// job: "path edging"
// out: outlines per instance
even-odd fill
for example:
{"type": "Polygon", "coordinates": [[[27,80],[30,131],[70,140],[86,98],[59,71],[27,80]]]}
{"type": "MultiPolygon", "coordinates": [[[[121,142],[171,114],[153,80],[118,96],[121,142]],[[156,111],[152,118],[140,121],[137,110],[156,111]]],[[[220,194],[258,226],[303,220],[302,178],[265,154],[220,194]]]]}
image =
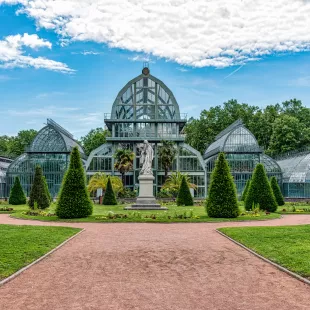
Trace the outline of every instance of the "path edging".
{"type": "Polygon", "coordinates": [[[72,236],[68,239],[67,239],[56,247],[54,248],[50,251],[28,265],[24,267],[8,277],[0,281],[0,287],[12,280],[28,269],[41,261],[49,256],[67,243],[76,237],[80,234],[85,231],[85,228],[82,229],[82,230],[72,236]]]}
{"type": "Polygon", "coordinates": [[[216,228],[216,232],[223,236],[231,241],[249,252],[262,260],[272,265],[283,272],[284,272],[302,282],[306,284],[310,285],[310,280],[307,279],[301,276],[294,272],[293,272],[286,268],[270,260],[254,251],[247,247],[246,246],[230,237],[217,229],[216,228]]]}

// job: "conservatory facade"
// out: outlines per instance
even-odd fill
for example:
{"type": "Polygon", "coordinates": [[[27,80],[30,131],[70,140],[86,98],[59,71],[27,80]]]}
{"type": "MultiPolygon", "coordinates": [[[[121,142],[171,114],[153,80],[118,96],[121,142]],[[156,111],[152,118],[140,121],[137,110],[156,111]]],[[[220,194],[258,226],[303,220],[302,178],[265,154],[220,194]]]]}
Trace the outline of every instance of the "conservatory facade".
{"type": "Polygon", "coordinates": [[[282,175],[281,168],[275,160],[264,154],[253,134],[245,127],[241,120],[238,120],[219,134],[216,137],[215,142],[208,146],[204,154],[204,158],[206,167],[207,181],[207,187],[210,183],[211,174],[215,166],[215,162],[220,152],[225,152],[237,189],[238,195],[241,195],[248,179],[250,179],[257,163],[262,163],[266,170],[268,177],[275,176],[277,179],[280,186],[282,183],[282,175]]]}
{"type": "Polygon", "coordinates": [[[57,196],[59,191],[64,174],[68,167],[70,154],[73,147],[77,146],[83,158],[85,159],[83,148],[75,141],[70,133],[52,120],[48,119],[45,127],[40,130],[29,147],[26,152],[13,161],[8,168],[7,172],[8,194],[11,187],[13,186],[15,177],[18,176],[26,195],[29,196],[36,166],[39,165],[42,167],[43,173],[46,178],[50,192],[53,197],[57,196]]]}
{"type": "Polygon", "coordinates": [[[126,174],[126,187],[133,189],[139,188],[138,178],[140,170],[139,163],[139,144],[146,140],[152,145],[154,150],[153,173],[155,178],[154,185],[154,194],[159,192],[164,182],[164,171],[163,166],[158,156],[158,148],[163,140],[174,141],[177,149],[177,154],[172,166],[172,171],[180,171],[189,175],[191,182],[197,186],[193,196],[203,198],[206,194],[206,177],[204,161],[200,153],[185,143],[185,137],[182,131],[186,123],[186,115],[180,113],[178,104],[171,90],[161,81],[150,74],[149,68],[145,67],[140,75],[128,82],[119,92],[113,104],[111,114],[105,114],[104,119],[106,126],[111,133],[111,137],[107,138],[107,143],[92,151],[85,165],[86,171],[88,178],[97,172],[104,172],[111,175],[120,175],[118,171],[114,169],[114,160],[113,155],[117,149],[124,148],[129,149],[134,152],[135,158],[132,171],[126,174]]]}
{"type": "Polygon", "coordinates": [[[7,180],[6,176],[7,170],[9,166],[12,162],[12,160],[8,158],[4,157],[0,157],[0,198],[4,198],[7,197],[7,180]]]}

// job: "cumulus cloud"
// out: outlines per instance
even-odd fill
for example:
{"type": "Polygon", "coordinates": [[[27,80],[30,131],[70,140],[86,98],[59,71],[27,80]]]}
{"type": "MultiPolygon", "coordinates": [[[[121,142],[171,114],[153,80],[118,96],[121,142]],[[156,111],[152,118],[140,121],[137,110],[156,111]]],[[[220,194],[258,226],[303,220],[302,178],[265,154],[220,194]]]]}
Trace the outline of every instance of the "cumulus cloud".
{"type": "Polygon", "coordinates": [[[219,67],[225,67],[235,65],[241,65],[273,53],[298,52],[310,49],[310,1],[298,0],[275,0],[271,1],[261,0],[199,0],[193,1],[177,0],[32,0],[0,0],[0,3],[13,4],[20,3],[18,13],[23,13],[34,19],[39,27],[53,30],[60,35],[62,42],[79,41],[91,41],[108,44],[110,46],[164,58],[185,65],[200,67],[210,66],[219,67]]]}
{"type": "Polygon", "coordinates": [[[53,71],[58,71],[64,73],[71,73],[75,70],[70,69],[66,64],[42,57],[33,57],[25,54],[24,47],[28,47],[32,49],[47,48],[52,49],[52,44],[48,41],[40,38],[35,34],[30,35],[26,33],[22,35],[19,34],[8,36],[1,40],[0,41],[0,68],[19,68],[32,67],[38,69],[42,68],[53,71]]]}

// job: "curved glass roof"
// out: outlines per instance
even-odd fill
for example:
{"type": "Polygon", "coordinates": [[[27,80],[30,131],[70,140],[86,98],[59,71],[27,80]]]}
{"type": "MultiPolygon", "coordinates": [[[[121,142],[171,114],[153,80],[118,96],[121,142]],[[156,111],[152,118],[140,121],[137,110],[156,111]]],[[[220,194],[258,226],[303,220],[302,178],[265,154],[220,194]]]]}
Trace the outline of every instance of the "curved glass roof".
{"type": "Polygon", "coordinates": [[[72,135],[55,122],[48,118],[47,124],[44,128],[40,130],[34,139],[29,148],[28,152],[39,152],[46,153],[50,152],[54,153],[59,152],[71,152],[73,147],[77,146],[80,152],[84,155],[84,151],[77,141],[75,141],[72,135]]]}
{"type": "Polygon", "coordinates": [[[233,153],[261,153],[262,151],[259,146],[257,141],[253,134],[246,128],[244,126],[241,120],[238,120],[223,131],[216,137],[215,142],[208,146],[205,152],[204,157],[205,159],[210,157],[220,152],[233,153]]]}
{"type": "Polygon", "coordinates": [[[310,181],[310,152],[302,152],[304,153],[297,154],[294,156],[285,158],[277,161],[283,172],[283,182],[288,183],[309,183],[310,181]]]}
{"type": "Polygon", "coordinates": [[[0,183],[6,183],[5,176],[6,178],[6,173],[9,166],[12,162],[12,160],[4,157],[0,157],[0,183]]]}
{"type": "Polygon", "coordinates": [[[118,94],[113,104],[111,119],[129,120],[143,120],[156,119],[179,120],[180,118],[179,106],[171,90],[160,80],[149,74],[148,68],[144,68],[143,73],[126,84],[118,94]]]}

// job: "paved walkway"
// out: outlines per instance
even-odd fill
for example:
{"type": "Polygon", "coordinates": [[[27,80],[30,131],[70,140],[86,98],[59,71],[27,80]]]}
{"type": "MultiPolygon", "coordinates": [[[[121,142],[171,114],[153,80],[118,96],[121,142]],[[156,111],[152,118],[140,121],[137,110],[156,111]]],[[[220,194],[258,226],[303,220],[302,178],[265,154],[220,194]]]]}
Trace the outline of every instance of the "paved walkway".
{"type": "Polygon", "coordinates": [[[282,219],[262,222],[231,223],[163,224],[107,224],[85,223],[74,224],[37,222],[12,219],[6,215],[0,215],[0,223],[31,225],[71,226],[86,228],[84,232],[47,258],[0,288],[0,310],[22,309],[55,310],[132,309],[168,310],[173,309],[230,309],[266,309],[270,310],[301,309],[310,309],[310,287],[280,271],[249,253],[215,232],[216,227],[233,226],[265,226],[310,224],[310,215],[286,215],[282,219]]]}

